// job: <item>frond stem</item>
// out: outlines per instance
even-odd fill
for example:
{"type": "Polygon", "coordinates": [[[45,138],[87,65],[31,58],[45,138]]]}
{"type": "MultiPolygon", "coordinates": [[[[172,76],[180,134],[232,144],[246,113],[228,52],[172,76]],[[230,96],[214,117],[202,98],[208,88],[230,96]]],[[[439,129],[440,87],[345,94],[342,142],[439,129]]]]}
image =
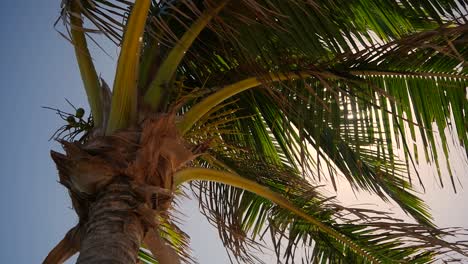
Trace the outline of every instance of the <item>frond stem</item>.
{"type": "Polygon", "coordinates": [[[381,76],[386,77],[384,76],[393,77],[415,77],[413,78],[419,77],[440,78],[459,79],[468,80],[468,75],[460,74],[437,73],[425,72],[402,72],[388,71],[366,70],[354,70],[356,71],[352,71],[348,72],[353,75],[362,76],[381,76]]]}
{"type": "Polygon", "coordinates": [[[122,47],[118,61],[114,84],[110,115],[106,130],[106,134],[110,134],[119,129],[125,128],[134,124],[137,120],[137,105],[138,93],[137,89],[138,73],[138,68],[140,61],[140,52],[142,41],[142,36],[145,28],[148,11],[150,6],[151,0],[137,0],[134,5],[125,31],[122,47]]]}
{"type": "Polygon", "coordinates": [[[213,108],[225,100],[239,93],[249,89],[254,88],[264,83],[269,83],[298,78],[303,78],[311,76],[311,73],[307,72],[302,72],[298,73],[290,73],[282,74],[274,73],[261,77],[252,77],[226,86],[214,93],[210,95],[200,102],[192,107],[187,113],[185,113],[182,119],[178,124],[179,132],[183,135],[201,118],[213,108]]]}
{"type": "Polygon", "coordinates": [[[100,95],[100,89],[101,89],[99,80],[87,43],[83,27],[83,20],[81,16],[81,7],[77,1],[71,1],[70,5],[71,15],[70,13],[71,33],[71,38],[74,46],[75,54],[78,64],[81,76],[93,117],[94,123],[100,125],[103,118],[103,112],[100,95]]]}
{"type": "Polygon", "coordinates": [[[222,0],[216,7],[210,8],[203,13],[184,34],[175,46],[169,53],[167,57],[162,63],[156,74],[155,78],[150,85],[144,97],[145,102],[154,109],[157,109],[160,105],[163,94],[163,88],[170,83],[181,61],[192,44],[201,32],[223,7],[227,4],[229,0],[222,0]]]}

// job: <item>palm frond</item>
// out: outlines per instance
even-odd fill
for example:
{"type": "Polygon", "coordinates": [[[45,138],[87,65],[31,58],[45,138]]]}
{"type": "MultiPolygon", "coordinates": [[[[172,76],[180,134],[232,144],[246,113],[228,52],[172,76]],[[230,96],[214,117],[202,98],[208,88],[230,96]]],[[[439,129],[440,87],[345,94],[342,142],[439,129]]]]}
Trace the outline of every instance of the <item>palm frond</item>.
{"type": "Polygon", "coordinates": [[[466,254],[467,244],[452,244],[441,239],[442,236],[458,233],[456,229],[446,232],[416,224],[405,224],[383,212],[353,208],[344,208],[331,199],[326,199],[313,187],[296,175],[283,171],[278,171],[276,166],[268,167],[264,161],[256,162],[248,157],[244,162],[237,160],[233,167],[235,171],[246,173],[243,177],[250,178],[256,182],[280,194],[303,211],[352,241],[353,246],[337,239],[334,235],[294,214],[288,209],[278,207],[268,199],[260,199],[254,195],[234,189],[226,191],[226,186],[209,183],[200,183],[196,186],[200,192],[201,204],[208,216],[220,231],[224,243],[231,250],[233,255],[245,262],[256,263],[249,250],[249,243],[255,245],[247,237],[259,236],[267,230],[272,232],[273,245],[279,259],[294,262],[296,247],[304,247],[309,253],[304,261],[310,262],[314,260],[342,262],[351,261],[358,263],[422,263],[432,260],[437,254],[440,258],[446,250],[466,254]],[[360,247],[368,254],[355,250],[360,247]],[[281,249],[285,249],[284,253],[280,254],[281,249]]]}
{"type": "MultiPolygon", "coordinates": [[[[336,97],[325,89],[319,81],[305,85],[303,80],[296,80],[294,86],[285,86],[283,92],[276,94],[276,100],[260,90],[255,90],[247,94],[239,95],[241,99],[235,103],[227,105],[221,110],[236,109],[227,120],[231,120],[229,124],[223,123],[218,127],[220,123],[216,120],[201,120],[202,125],[197,127],[195,134],[201,135],[206,131],[211,131],[200,141],[221,137],[220,148],[229,148],[230,142],[236,142],[237,148],[256,153],[277,164],[284,164],[289,166],[318,182],[325,174],[319,164],[326,164],[328,168],[327,175],[332,182],[336,182],[336,170],[340,171],[356,190],[363,189],[377,194],[386,201],[389,197],[393,199],[406,211],[422,223],[431,225],[431,219],[426,205],[410,191],[410,186],[405,179],[406,168],[404,163],[399,163],[391,151],[391,146],[385,138],[385,133],[377,132],[379,129],[372,118],[354,118],[344,111],[350,100],[344,95],[336,97]],[[320,102],[314,101],[315,97],[309,94],[308,85],[313,85],[316,91],[315,96],[320,96],[320,102]],[[323,108],[323,102],[328,102],[330,112],[323,108]],[[224,131],[239,131],[238,134],[224,134],[224,131]],[[297,91],[290,91],[288,87],[295,87],[297,91]]],[[[239,151],[237,155],[246,155],[239,151]]]]}
{"type": "MultiPolygon", "coordinates": [[[[119,46],[123,36],[125,24],[133,4],[132,2],[124,0],[95,0],[91,1],[75,0],[62,0],[62,19],[66,24],[68,19],[66,15],[70,12],[69,5],[76,5],[81,11],[86,20],[90,22],[91,26],[83,28],[84,32],[91,33],[98,33],[103,34],[116,45],[119,46]]],[[[70,14],[73,16],[77,14],[70,14]]]]}

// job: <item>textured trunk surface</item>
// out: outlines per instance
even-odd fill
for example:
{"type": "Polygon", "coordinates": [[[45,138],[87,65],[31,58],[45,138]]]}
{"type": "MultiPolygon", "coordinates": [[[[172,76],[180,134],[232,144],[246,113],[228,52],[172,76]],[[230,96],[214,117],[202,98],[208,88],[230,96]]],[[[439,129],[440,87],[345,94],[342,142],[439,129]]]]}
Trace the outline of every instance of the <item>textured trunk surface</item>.
{"type": "Polygon", "coordinates": [[[138,202],[130,186],[128,178],[124,177],[116,177],[116,179],[105,188],[97,194],[96,200],[91,205],[89,211],[89,216],[82,239],[81,244],[80,255],[77,262],[79,264],[127,264],[136,263],[138,251],[144,236],[144,227],[140,218],[135,212],[138,202]]]}

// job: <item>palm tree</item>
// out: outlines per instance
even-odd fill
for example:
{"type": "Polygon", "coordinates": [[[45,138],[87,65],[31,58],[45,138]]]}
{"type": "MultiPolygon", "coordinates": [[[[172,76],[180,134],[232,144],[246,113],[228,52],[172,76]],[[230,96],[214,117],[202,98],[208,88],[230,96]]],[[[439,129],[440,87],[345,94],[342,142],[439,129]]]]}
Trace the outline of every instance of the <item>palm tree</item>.
{"type": "Polygon", "coordinates": [[[307,263],[423,263],[468,254],[468,243],[445,239],[458,233],[457,229],[440,229],[434,225],[428,207],[416,194],[416,188],[424,188],[423,178],[416,170],[418,162],[430,162],[436,165],[442,187],[448,179],[442,173],[439,163],[445,161],[451,184],[456,192],[456,176],[451,171],[448,155],[450,138],[465,149],[468,143],[467,56],[467,0],[237,0],[137,0],[133,3],[125,0],[67,0],[62,2],[61,18],[66,28],[65,35],[73,44],[92,114],[87,120],[81,107],[71,114],[57,110],[66,123],[56,135],[65,150],[65,154],[51,152],[58,169],[60,182],[68,189],[79,222],[49,254],[43,263],[61,263],[79,251],[78,263],[169,263],[194,262],[189,253],[187,235],[177,227],[173,214],[176,204],[172,201],[188,190],[181,185],[189,181],[207,219],[218,228],[222,242],[236,260],[245,263],[261,263],[252,250],[259,244],[254,240],[268,231],[279,261],[291,262],[300,257],[307,263]],[[341,206],[337,200],[323,195],[319,186],[322,181],[331,182],[336,190],[338,178],[348,181],[355,191],[365,191],[396,204],[414,220],[404,223],[385,212],[341,206]],[[87,43],[97,31],[121,47],[112,92],[96,72],[87,43]]]}

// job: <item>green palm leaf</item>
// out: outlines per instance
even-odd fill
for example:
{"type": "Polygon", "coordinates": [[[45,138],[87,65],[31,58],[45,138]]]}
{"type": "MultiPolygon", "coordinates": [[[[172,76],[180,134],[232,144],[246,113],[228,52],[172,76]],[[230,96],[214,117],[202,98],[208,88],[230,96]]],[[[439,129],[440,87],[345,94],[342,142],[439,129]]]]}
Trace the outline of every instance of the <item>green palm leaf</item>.
{"type": "MultiPolygon", "coordinates": [[[[353,208],[345,208],[336,204],[333,199],[325,199],[317,190],[302,179],[286,171],[278,171],[277,166],[267,167],[264,161],[246,160],[237,160],[232,168],[249,178],[255,175],[254,181],[285,197],[296,206],[345,237],[351,238],[354,244],[348,244],[336,239],[335,235],[304,220],[286,209],[276,206],[270,201],[223,185],[208,183],[195,185],[199,193],[203,209],[212,223],[220,230],[223,241],[235,257],[245,262],[254,263],[258,261],[249,249],[258,245],[245,237],[259,236],[269,229],[272,233],[273,245],[279,260],[284,258],[287,262],[294,259],[297,247],[301,246],[314,253],[304,255],[303,259],[308,262],[316,260],[341,262],[354,261],[358,263],[424,263],[443,250],[448,244],[438,238],[448,234],[429,227],[412,224],[406,224],[382,212],[353,208]],[[355,251],[356,246],[364,250],[370,255],[363,255],[361,251],[355,251]],[[280,254],[284,247],[285,253],[280,254]],[[434,237],[426,236],[431,233],[434,237]]],[[[462,253],[467,249],[460,243],[459,248],[449,246],[451,250],[462,253]]]]}

